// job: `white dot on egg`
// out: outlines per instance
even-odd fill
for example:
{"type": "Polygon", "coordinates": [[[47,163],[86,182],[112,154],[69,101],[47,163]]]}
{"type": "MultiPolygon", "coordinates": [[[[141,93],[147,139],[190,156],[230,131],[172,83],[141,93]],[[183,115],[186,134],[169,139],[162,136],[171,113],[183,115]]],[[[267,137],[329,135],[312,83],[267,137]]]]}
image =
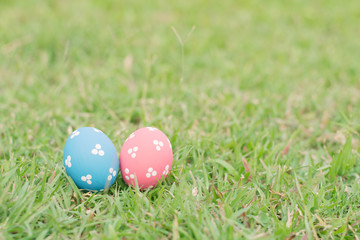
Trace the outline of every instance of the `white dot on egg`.
{"type": "Polygon", "coordinates": [[[132,153],[132,149],[130,147],[128,150],[128,154],[131,154],[132,153]]]}
{"type": "Polygon", "coordinates": [[[111,173],[115,170],[112,168],[110,168],[109,171],[111,173]]]}
{"type": "Polygon", "coordinates": [[[134,179],[134,175],[132,173],[130,176],[131,179],[134,179]]]}
{"type": "Polygon", "coordinates": [[[88,179],[92,179],[92,177],[89,173],[86,177],[88,179]]]}
{"type": "Polygon", "coordinates": [[[125,170],[126,175],[127,174],[129,173],[129,169],[127,167],[125,170]]]}
{"type": "Polygon", "coordinates": [[[128,180],[129,180],[129,177],[127,176],[124,177],[128,180]]]}
{"type": "Polygon", "coordinates": [[[159,151],[161,150],[160,146],[156,146],[156,150],[159,151]]]}
{"type": "Polygon", "coordinates": [[[93,149],[91,152],[92,154],[97,155],[98,154],[98,150],[97,149],[93,149]]]}
{"type": "Polygon", "coordinates": [[[159,144],[162,148],[164,145],[162,141],[160,141],[159,144]]]}
{"type": "Polygon", "coordinates": [[[99,150],[99,154],[100,156],[104,156],[104,151],[103,150],[99,150]]]}
{"type": "Polygon", "coordinates": [[[171,143],[169,139],[167,139],[167,140],[169,144],[169,146],[172,150],[172,146],[171,143]]]}
{"type": "Polygon", "coordinates": [[[81,179],[82,181],[86,181],[87,180],[85,176],[82,176],[81,179]]]}
{"type": "Polygon", "coordinates": [[[152,172],[153,170],[154,169],[150,167],[148,170],[148,172],[152,172]]]}
{"type": "Polygon", "coordinates": [[[166,165],[165,169],[168,170],[169,169],[169,165],[166,165]]]}
{"type": "Polygon", "coordinates": [[[149,178],[151,177],[151,174],[150,173],[146,173],[146,177],[149,178]]]}
{"type": "Polygon", "coordinates": [[[152,176],[156,176],[157,174],[156,170],[155,172],[154,170],[152,173],[152,176]]]}
{"type": "Polygon", "coordinates": [[[137,157],[136,156],[136,153],[132,153],[131,156],[133,158],[137,157]]]}
{"type": "Polygon", "coordinates": [[[134,152],[138,151],[138,147],[136,145],[133,149],[134,152]]]}
{"type": "Polygon", "coordinates": [[[114,171],[113,174],[114,178],[116,174],[116,171],[114,171]]]}
{"type": "Polygon", "coordinates": [[[110,181],[112,178],[112,176],[110,174],[107,179],[110,181]]]}
{"type": "Polygon", "coordinates": [[[68,165],[69,169],[71,167],[71,163],[69,161],[68,165]]]}
{"type": "Polygon", "coordinates": [[[159,144],[158,140],[155,140],[152,142],[156,145],[158,145],[159,144]]]}
{"type": "Polygon", "coordinates": [[[93,181],[89,180],[86,182],[90,185],[93,183],[91,182],[93,181]]]}
{"type": "Polygon", "coordinates": [[[95,147],[97,149],[101,149],[101,145],[100,144],[96,144],[95,147]]]}

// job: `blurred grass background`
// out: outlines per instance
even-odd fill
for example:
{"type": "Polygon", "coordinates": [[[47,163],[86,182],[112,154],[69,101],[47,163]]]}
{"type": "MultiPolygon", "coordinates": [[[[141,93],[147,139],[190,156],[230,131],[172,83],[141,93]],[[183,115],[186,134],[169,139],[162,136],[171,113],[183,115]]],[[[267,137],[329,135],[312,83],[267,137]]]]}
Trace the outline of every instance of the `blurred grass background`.
{"type": "Polygon", "coordinates": [[[360,1],[354,1],[236,1],[181,1],[173,2],[151,1],[20,1],[0,0],[0,238],[80,238],[111,239],[115,237],[157,239],[169,238],[252,239],[266,238],[275,239],[336,238],[355,239],[359,228],[359,134],[360,72],[359,63],[360,1]],[[168,135],[174,147],[174,164],[171,176],[155,190],[138,192],[126,186],[120,176],[108,194],[92,194],[81,192],[70,185],[62,166],[62,152],[66,138],[71,131],[81,126],[94,126],[105,132],[113,141],[119,152],[123,142],[132,131],[143,126],[156,126],[168,135]],[[341,170],[348,158],[356,162],[341,170]],[[350,145],[342,146],[351,135],[350,145]],[[347,153],[338,156],[340,148],[347,153]]]}

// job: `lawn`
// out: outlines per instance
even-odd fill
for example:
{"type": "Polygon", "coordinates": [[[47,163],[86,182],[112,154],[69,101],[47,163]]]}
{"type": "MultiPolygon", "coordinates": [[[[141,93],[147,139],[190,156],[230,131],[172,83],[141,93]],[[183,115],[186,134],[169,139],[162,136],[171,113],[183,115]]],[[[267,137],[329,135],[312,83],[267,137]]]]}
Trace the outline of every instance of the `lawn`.
{"type": "Polygon", "coordinates": [[[70,1],[0,0],[0,239],[277,239],[360,239],[360,110],[360,0],[224,1],[111,1],[89,0],[70,1]],[[80,191],[65,173],[62,156],[65,142],[71,131],[84,126],[96,127],[108,135],[119,152],[123,143],[130,133],[143,126],[153,126],[162,130],[172,142],[175,162],[167,179],[152,190],[140,191],[127,186],[120,175],[108,192],[96,193],[80,191]]]}

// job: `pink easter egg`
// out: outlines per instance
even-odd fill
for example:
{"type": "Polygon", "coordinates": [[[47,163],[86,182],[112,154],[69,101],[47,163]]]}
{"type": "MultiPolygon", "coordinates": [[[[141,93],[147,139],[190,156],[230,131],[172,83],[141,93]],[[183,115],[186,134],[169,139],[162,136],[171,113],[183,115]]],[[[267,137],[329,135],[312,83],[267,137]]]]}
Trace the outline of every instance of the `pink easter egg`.
{"type": "Polygon", "coordinates": [[[133,186],[135,186],[135,178],[137,181],[139,188],[144,189],[151,187],[155,187],[162,177],[166,178],[172,166],[173,156],[172,147],[170,141],[164,133],[158,129],[151,127],[146,127],[137,130],[128,137],[122,147],[120,154],[120,165],[122,176],[126,184],[133,186]]]}

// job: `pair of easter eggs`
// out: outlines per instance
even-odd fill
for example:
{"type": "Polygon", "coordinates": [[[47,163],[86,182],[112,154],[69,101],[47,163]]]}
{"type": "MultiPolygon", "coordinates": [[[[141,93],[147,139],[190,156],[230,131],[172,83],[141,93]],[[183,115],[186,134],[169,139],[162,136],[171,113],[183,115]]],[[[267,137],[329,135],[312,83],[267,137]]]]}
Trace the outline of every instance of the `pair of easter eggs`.
{"type": "Polygon", "coordinates": [[[84,189],[96,191],[102,191],[107,189],[114,183],[120,168],[122,176],[126,184],[133,186],[138,185],[140,189],[144,189],[154,187],[160,180],[168,175],[172,165],[173,158],[172,147],[170,142],[166,135],[161,131],[152,127],[147,127],[139,129],[133,133],[127,138],[122,147],[119,158],[115,147],[111,140],[101,131],[95,128],[89,127],[84,127],[74,131],[68,138],[65,145],[63,159],[66,172],[80,189],[84,189]]]}

